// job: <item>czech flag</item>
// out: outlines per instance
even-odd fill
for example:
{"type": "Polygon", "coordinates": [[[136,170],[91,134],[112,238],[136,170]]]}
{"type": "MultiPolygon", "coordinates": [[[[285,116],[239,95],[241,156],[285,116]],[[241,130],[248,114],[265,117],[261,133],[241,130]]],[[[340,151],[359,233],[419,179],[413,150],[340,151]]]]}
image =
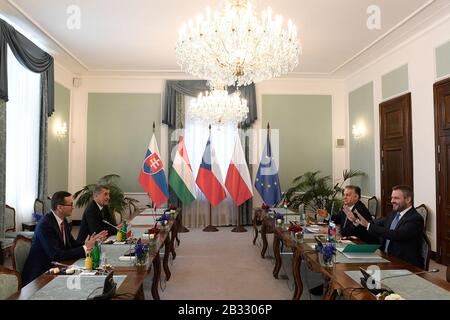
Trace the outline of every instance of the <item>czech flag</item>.
{"type": "Polygon", "coordinates": [[[202,158],[202,162],[200,166],[196,180],[196,183],[210,203],[212,207],[216,206],[226,198],[226,193],[222,184],[222,178],[219,166],[215,158],[215,154],[213,149],[211,146],[210,136],[209,138],[202,158]]]}
{"type": "Polygon", "coordinates": [[[165,202],[166,202],[169,196],[168,187],[162,161],[159,155],[159,151],[154,133],[153,133],[143,164],[139,177],[139,183],[145,190],[148,194],[155,205],[156,208],[160,206],[165,202]]]}

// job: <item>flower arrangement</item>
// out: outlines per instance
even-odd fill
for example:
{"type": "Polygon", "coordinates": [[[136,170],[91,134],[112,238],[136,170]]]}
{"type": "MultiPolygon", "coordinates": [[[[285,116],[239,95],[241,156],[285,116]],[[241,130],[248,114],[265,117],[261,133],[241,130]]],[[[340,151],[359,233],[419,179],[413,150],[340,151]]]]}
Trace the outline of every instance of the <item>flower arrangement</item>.
{"type": "Polygon", "coordinates": [[[157,238],[155,237],[159,234],[160,230],[160,229],[156,227],[152,227],[154,228],[149,229],[148,234],[152,234],[156,235],[153,237],[157,238]]]}
{"type": "Polygon", "coordinates": [[[135,246],[135,253],[136,261],[136,265],[145,265],[146,263],[147,258],[149,250],[149,246],[145,244],[142,243],[140,239],[139,239],[135,246]]]}
{"type": "Polygon", "coordinates": [[[169,209],[172,210],[176,210],[177,208],[177,206],[173,204],[170,204],[169,209]]]}
{"type": "Polygon", "coordinates": [[[164,213],[156,220],[160,222],[162,227],[164,227],[168,224],[168,220],[169,222],[171,215],[167,213],[164,213]]]}
{"type": "Polygon", "coordinates": [[[280,220],[278,219],[284,220],[284,215],[280,213],[275,213],[274,218],[276,220],[280,220]]]}
{"type": "Polygon", "coordinates": [[[329,267],[333,265],[333,257],[335,256],[336,252],[336,248],[334,243],[327,243],[320,247],[319,251],[320,255],[323,260],[323,265],[329,267]]]}
{"type": "Polygon", "coordinates": [[[297,225],[290,225],[288,229],[288,231],[296,233],[299,232],[303,231],[303,228],[301,226],[297,225]]]}
{"type": "Polygon", "coordinates": [[[261,207],[263,210],[267,210],[271,207],[265,203],[263,203],[261,207]]]}
{"type": "Polygon", "coordinates": [[[34,213],[33,212],[32,217],[36,222],[39,222],[40,220],[44,215],[39,213],[34,213]]]}

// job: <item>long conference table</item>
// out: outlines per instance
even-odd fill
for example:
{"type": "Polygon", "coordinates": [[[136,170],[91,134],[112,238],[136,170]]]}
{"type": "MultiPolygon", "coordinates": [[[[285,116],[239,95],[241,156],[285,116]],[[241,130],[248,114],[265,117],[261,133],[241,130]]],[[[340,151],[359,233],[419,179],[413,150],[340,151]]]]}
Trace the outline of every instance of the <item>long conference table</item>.
{"type": "MultiPolygon", "coordinates": [[[[153,265],[153,276],[151,289],[151,293],[154,300],[160,300],[158,289],[161,276],[161,264],[160,253],[164,247],[164,256],[162,264],[167,282],[170,278],[171,274],[168,263],[170,254],[174,260],[176,258],[175,245],[175,240],[180,243],[178,235],[181,224],[181,211],[177,210],[173,217],[169,221],[165,228],[161,228],[156,246],[150,248],[146,264],[142,266],[135,266],[134,261],[121,261],[118,257],[124,255],[133,245],[126,245],[102,244],[102,252],[107,252],[108,264],[112,265],[114,272],[114,278],[120,279],[121,281],[116,292],[116,299],[131,299],[144,300],[144,293],[143,284],[153,265]]],[[[65,278],[57,279],[59,277],[69,277],[60,275],[43,274],[24,287],[17,293],[8,298],[11,300],[38,300],[48,297],[51,299],[70,299],[74,298],[70,288],[58,288],[59,296],[55,297],[45,290],[49,291],[53,281],[65,281],[65,278]]],[[[153,212],[150,208],[142,212],[132,219],[129,225],[135,238],[141,238],[143,243],[148,243],[148,239],[142,238],[143,233],[154,226],[156,218],[160,216],[161,210],[157,213],[153,212]]],[[[77,261],[63,261],[64,264],[83,267],[85,259],[81,259],[77,261]]],[[[98,277],[100,282],[104,276],[94,276],[87,275],[81,276],[83,280],[88,282],[98,277]]]]}
{"type": "MultiPolygon", "coordinates": [[[[324,300],[334,300],[339,292],[345,299],[368,300],[373,300],[377,298],[374,295],[362,287],[358,281],[360,273],[359,267],[366,269],[376,267],[380,268],[381,280],[384,278],[383,273],[390,277],[389,271],[396,276],[392,280],[399,276],[396,280],[407,283],[417,282],[417,290],[422,292],[417,295],[415,299],[450,299],[450,284],[436,275],[431,273],[423,273],[416,275],[409,273],[417,273],[424,270],[378,250],[377,254],[383,261],[366,261],[360,260],[360,262],[351,261],[338,252],[336,253],[342,255],[341,262],[335,263],[333,267],[325,267],[321,265],[318,255],[312,245],[316,243],[312,235],[306,236],[302,244],[293,239],[291,232],[287,231],[285,227],[275,227],[274,231],[273,248],[275,261],[275,265],[273,271],[273,276],[278,279],[278,275],[282,265],[282,260],[280,252],[280,246],[282,243],[286,247],[291,249],[293,253],[292,264],[294,283],[294,293],[292,299],[297,301],[301,298],[303,291],[303,283],[300,268],[302,263],[306,263],[307,267],[312,271],[321,273],[325,281],[324,300]],[[432,296],[425,296],[427,292],[432,296]],[[416,279],[412,277],[421,277],[416,279]]],[[[262,223],[272,224],[269,218],[262,223]]]]}

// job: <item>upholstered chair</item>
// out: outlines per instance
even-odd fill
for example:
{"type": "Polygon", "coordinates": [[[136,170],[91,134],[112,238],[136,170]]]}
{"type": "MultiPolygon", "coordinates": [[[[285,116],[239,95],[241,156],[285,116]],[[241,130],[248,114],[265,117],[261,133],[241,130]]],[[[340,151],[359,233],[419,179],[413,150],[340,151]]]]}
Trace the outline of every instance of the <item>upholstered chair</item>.
{"type": "Polygon", "coordinates": [[[20,273],[22,273],[23,268],[27,259],[29,252],[31,248],[32,241],[30,238],[20,235],[19,235],[15,238],[12,249],[13,266],[14,270],[20,273]]]}
{"type": "Polygon", "coordinates": [[[20,290],[21,286],[21,277],[19,273],[13,270],[11,270],[3,266],[0,266],[0,300],[4,300],[20,290]]]}

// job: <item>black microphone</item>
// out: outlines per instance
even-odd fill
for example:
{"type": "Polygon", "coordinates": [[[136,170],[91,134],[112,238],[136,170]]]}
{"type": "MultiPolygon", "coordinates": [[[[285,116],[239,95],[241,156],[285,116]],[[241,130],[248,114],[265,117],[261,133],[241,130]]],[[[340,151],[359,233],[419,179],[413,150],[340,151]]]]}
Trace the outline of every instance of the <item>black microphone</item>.
{"type": "Polygon", "coordinates": [[[103,223],[104,221],[104,223],[109,225],[110,226],[114,228],[118,231],[119,231],[126,236],[125,232],[124,232],[119,228],[116,226],[115,226],[107,221],[108,220],[102,220],[103,223]]]}

